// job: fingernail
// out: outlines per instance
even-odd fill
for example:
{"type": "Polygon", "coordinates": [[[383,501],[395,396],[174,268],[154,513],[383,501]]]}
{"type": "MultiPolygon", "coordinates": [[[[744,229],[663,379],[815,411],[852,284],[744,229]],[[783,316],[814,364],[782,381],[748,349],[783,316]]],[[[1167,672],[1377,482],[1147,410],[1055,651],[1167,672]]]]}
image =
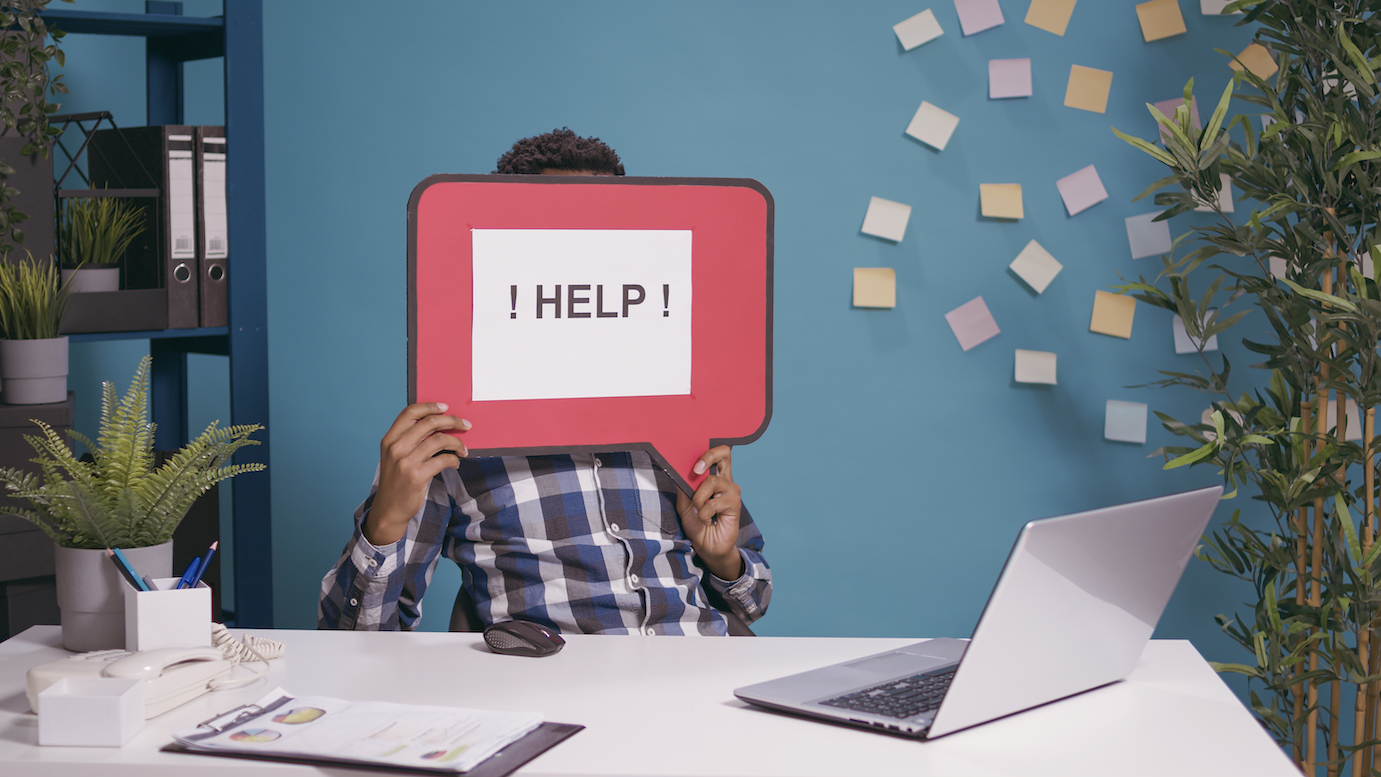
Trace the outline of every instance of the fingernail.
{"type": "Polygon", "coordinates": [[[698,475],[704,473],[707,467],[704,461],[697,461],[693,469],[693,472],[698,475]]]}
{"type": "Polygon", "coordinates": [[[467,429],[471,428],[471,424],[468,420],[464,419],[461,419],[462,424],[463,424],[465,429],[467,429]]]}
{"type": "Polygon", "coordinates": [[[446,403],[437,403],[438,411],[443,413],[450,409],[446,403]]]}

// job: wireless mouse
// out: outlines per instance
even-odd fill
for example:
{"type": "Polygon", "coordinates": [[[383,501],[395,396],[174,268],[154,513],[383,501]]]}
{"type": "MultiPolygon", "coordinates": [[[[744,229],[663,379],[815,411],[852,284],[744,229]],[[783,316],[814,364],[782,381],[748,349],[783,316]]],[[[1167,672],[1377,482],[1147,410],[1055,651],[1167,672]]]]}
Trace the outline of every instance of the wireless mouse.
{"type": "Polygon", "coordinates": [[[560,651],[565,643],[561,637],[554,629],[541,624],[524,621],[507,621],[493,624],[484,631],[483,636],[486,643],[492,651],[499,654],[538,657],[550,656],[560,651]]]}

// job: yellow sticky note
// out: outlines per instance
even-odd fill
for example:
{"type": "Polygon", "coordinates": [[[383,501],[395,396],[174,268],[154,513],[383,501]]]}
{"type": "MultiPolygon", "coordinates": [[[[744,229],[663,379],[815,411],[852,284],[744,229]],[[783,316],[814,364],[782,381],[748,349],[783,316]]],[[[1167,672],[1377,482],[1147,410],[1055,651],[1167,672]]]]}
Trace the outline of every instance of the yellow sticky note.
{"type": "Polygon", "coordinates": [[[894,308],[896,304],[896,293],[895,272],[893,268],[853,268],[853,306],[869,308],[894,308]]]}
{"type": "Polygon", "coordinates": [[[996,218],[1021,219],[1024,215],[1021,184],[980,184],[981,207],[983,217],[996,218]]]}
{"type": "Polygon", "coordinates": [[[1113,76],[1113,72],[1076,65],[1072,65],[1064,103],[1065,106],[1098,113],[1105,113],[1113,76]]]}
{"type": "Polygon", "coordinates": [[[1240,53],[1235,61],[1230,63],[1230,67],[1234,70],[1243,70],[1243,65],[1252,73],[1263,79],[1268,79],[1278,71],[1278,65],[1265,47],[1257,43],[1253,43],[1240,53]]]}
{"type": "Polygon", "coordinates": [[[1151,0],[1137,5],[1136,9],[1145,41],[1150,42],[1182,34],[1187,31],[1177,0],[1151,0]]]}
{"type": "Polygon", "coordinates": [[[1134,297],[1115,294],[1098,290],[1096,294],[1090,327],[1090,331],[1127,339],[1131,337],[1136,301],[1134,297]]]}
{"type": "Polygon", "coordinates": [[[1027,24],[1053,33],[1060,36],[1064,35],[1075,5],[1076,0],[1032,0],[1025,19],[1027,24]]]}

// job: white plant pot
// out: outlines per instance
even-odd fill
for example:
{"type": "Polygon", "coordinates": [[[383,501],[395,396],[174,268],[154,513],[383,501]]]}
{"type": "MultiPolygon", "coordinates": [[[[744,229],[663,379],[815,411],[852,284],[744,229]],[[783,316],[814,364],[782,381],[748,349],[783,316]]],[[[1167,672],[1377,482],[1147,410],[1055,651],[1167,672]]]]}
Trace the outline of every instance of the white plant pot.
{"type": "Polygon", "coordinates": [[[71,287],[71,292],[101,292],[118,291],[120,287],[120,269],[118,265],[109,266],[89,266],[74,270],[62,269],[61,274],[64,283],[75,274],[71,287]]]}
{"type": "Polygon", "coordinates": [[[68,352],[68,337],[63,336],[55,338],[23,340],[0,339],[0,400],[7,404],[23,405],[64,402],[67,398],[68,352]]]}
{"type": "MultiPolygon", "coordinates": [[[[63,646],[69,650],[80,652],[105,649],[123,649],[125,644],[124,588],[129,586],[109,558],[106,550],[57,547],[55,553],[57,599],[61,612],[63,646]]],[[[172,540],[160,545],[142,548],[122,549],[123,553],[142,576],[156,578],[172,576],[172,540]]]]}

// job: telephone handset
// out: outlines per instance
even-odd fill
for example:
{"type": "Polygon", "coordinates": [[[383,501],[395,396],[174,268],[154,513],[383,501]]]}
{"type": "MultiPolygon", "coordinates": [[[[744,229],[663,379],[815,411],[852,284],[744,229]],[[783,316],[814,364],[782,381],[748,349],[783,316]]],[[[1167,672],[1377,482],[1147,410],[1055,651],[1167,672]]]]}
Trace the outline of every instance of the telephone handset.
{"type": "Polygon", "coordinates": [[[109,650],[77,655],[36,666],[29,670],[26,689],[31,708],[37,711],[37,694],[64,677],[86,678],[109,677],[145,679],[146,718],[153,718],[214,688],[217,681],[231,673],[233,666],[219,647],[170,648],[134,653],[121,650],[109,650]]]}

